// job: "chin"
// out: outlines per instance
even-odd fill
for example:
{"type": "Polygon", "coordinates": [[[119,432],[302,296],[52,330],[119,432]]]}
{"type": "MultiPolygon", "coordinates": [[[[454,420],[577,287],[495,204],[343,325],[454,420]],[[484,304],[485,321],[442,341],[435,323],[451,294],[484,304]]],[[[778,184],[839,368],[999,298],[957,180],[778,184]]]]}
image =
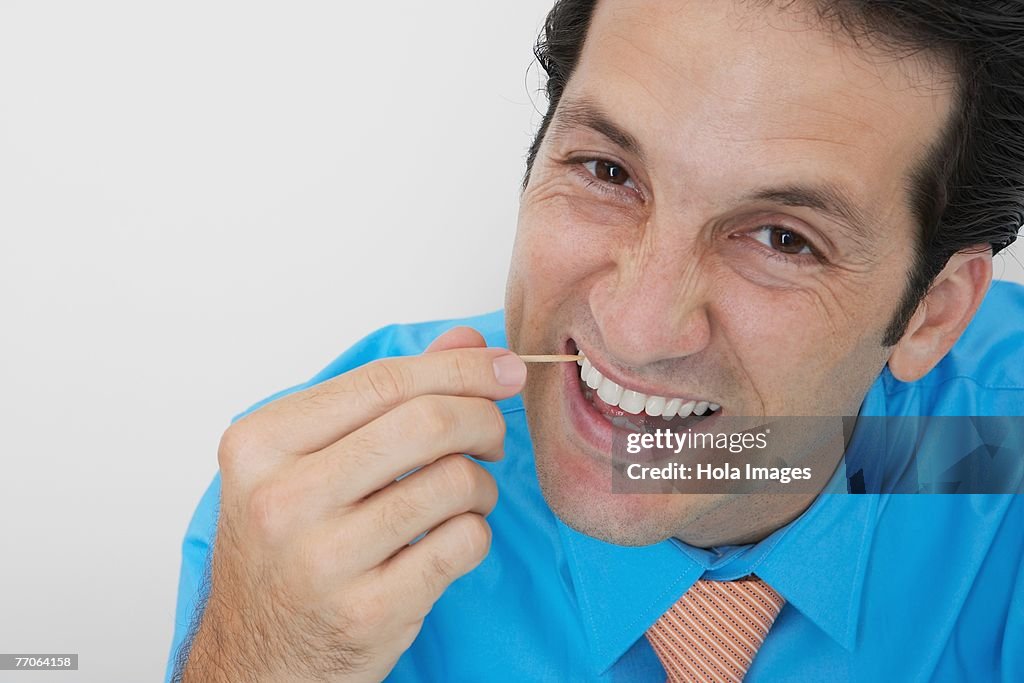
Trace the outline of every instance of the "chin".
{"type": "Polygon", "coordinates": [[[609,543],[624,546],[642,546],[657,543],[672,537],[686,538],[687,523],[701,516],[719,496],[684,494],[637,494],[615,493],[611,491],[610,467],[604,481],[582,476],[580,468],[569,468],[556,457],[549,459],[539,449],[536,455],[537,473],[542,493],[548,505],[561,521],[576,531],[609,543]]]}
{"type": "MultiPolygon", "coordinates": [[[[700,520],[722,503],[723,495],[636,493],[613,493],[612,481],[613,465],[611,445],[614,433],[621,429],[608,418],[621,418],[622,414],[609,415],[610,406],[594,407],[600,401],[590,396],[580,381],[577,365],[568,363],[561,366],[533,369],[522,394],[535,457],[536,470],[542,493],[549,507],[565,524],[582,533],[613,544],[627,546],[649,545],[673,537],[684,539],[695,536],[700,520]]],[[[687,424],[681,416],[676,423],[664,420],[663,424],[687,424]]],[[[565,352],[574,352],[576,348],[566,345],[565,352]]]]}

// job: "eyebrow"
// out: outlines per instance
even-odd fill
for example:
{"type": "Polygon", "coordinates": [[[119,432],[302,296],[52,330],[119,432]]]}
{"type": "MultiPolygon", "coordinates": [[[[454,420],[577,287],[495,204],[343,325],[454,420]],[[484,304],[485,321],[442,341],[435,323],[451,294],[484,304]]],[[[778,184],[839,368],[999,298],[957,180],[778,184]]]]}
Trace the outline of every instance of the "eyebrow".
{"type": "Polygon", "coordinates": [[[779,187],[768,187],[759,189],[745,196],[745,200],[761,200],[793,207],[805,207],[816,211],[828,217],[848,230],[852,237],[867,240],[872,237],[869,227],[870,223],[865,215],[857,205],[841,187],[830,181],[815,185],[792,184],[779,187]]]}
{"type": "Polygon", "coordinates": [[[643,149],[638,140],[613,121],[602,109],[589,99],[580,99],[573,101],[560,103],[557,113],[552,123],[552,129],[556,136],[563,136],[573,128],[578,127],[588,128],[604,136],[617,145],[641,160],[645,160],[643,149]]]}
{"type": "MultiPolygon", "coordinates": [[[[854,239],[867,240],[872,237],[869,227],[870,222],[865,214],[842,187],[832,182],[825,182],[813,185],[795,184],[760,188],[744,196],[741,201],[765,201],[786,206],[809,208],[829,218],[847,230],[854,239]]],[[[612,120],[601,107],[587,97],[571,101],[562,100],[551,125],[554,136],[564,136],[574,128],[581,127],[590,129],[602,135],[618,146],[645,162],[643,147],[635,137],[612,120]]]]}

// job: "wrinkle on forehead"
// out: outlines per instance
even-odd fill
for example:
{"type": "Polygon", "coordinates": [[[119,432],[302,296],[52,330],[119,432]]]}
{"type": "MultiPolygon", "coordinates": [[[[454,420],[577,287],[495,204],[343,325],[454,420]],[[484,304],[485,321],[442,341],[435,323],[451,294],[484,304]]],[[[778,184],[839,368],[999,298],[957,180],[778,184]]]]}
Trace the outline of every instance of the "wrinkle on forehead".
{"type": "Polygon", "coordinates": [[[771,4],[761,0],[710,3],[679,0],[602,1],[598,4],[577,70],[564,97],[595,93],[605,109],[644,142],[656,141],[666,174],[692,190],[687,199],[716,197],[716,183],[759,183],[752,169],[817,176],[847,186],[877,218],[899,216],[900,224],[912,224],[911,205],[905,177],[926,155],[950,120],[953,88],[926,54],[899,59],[880,50],[872,54],[831,28],[817,27],[798,13],[749,6],[771,4]]]}
{"type": "MultiPolygon", "coordinates": [[[[903,73],[908,79],[922,87],[927,87],[929,82],[954,82],[958,77],[956,46],[951,44],[941,45],[930,43],[927,48],[908,44],[896,35],[904,31],[890,24],[879,30],[880,19],[877,14],[869,18],[850,3],[832,0],[736,0],[738,6],[754,11],[739,15],[745,19],[769,16],[764,10],[771,10],[798,20],[806,29],[827,32],[836,44],[855,48],[872,60],[878,59],[899,65],[908,70],[903,73]]],[[[868,9],[877,12],[878,6],[868,9]]]]}
{"type": "MultiPolygon", "coordinates": [[[[956,101],[963,88],[959,57],[952,46],[929,45],[925,48],[903,44],[896,37],[869,25],[868,21],[844,3],[818,0],[735,0],[739,6],[754,10],[738,15],[747,20],[763,21],[765,25],[778,30],[802,30],[812,32],[819,42],[825,39],[835,54],[842,54],[844,63],[882,81],[886,88],[896,92],[912,92],[920,97],[935,101],[933,111],[940,115],[948,110],[944,103],[956,101]],[[774,22],[796,22],[802,29],[785,28],[774,22]]],[[[892,114],[899,117],[900,109],[888,107],[892,114]]],[[[882,107],[888,106],[886,102],[876,98],[875,103],[882,107]]]]}
{"type": "MultiPolygon", "coordinates": [[[[810,66],[839,64],[844,72],[843,85],[861,84],[866,92],[856,94],[855,100],[867,97],[880,79],[888,90],[899,92],[913,90],[922,97],[939,97],[955,93],[958,78],[952,56],[938,49],[912,51],[887,41],[875,33],[866,38],[852,33],[839,23],[812,10],[820,4],[814,0],[736,0],[710,4],[702,0],[641,0],[637,2],[601,1],[596,8],[593,25],[602,24],[601,41],[625,41],[630,51],[648,58],[644,67],[662,69],[666,74],[703,94],[740,103],[754,95],[763,100],[766,94],[783,101],[789,89],[798,94],[806,90],[807,82],[795,81],[792,89],[778,87],[785,81],[769,80],[759,84],[752,76],[792,71],[791,55],[780,54],[770,37],[786,32],[785,45],[799,48],[806,58],[799,66],[805,73],[810,66]],[[692,69],[701,59],[677,59],[680,51],[671,47],[688,46],[690,55],[715,54],[715,70],[692,69]],[[719,42],[722,32],[747,36],[724,45],[719,42]],[[744,82],[744,90],[734,89],[737,82],[744,82]],[[683,23],[676,15],[689,12],[683,23]],[[862,74],[849,74],[846,69],[855,69],[862,74]],[[735,75],[748,77],[741,81],[735,75]]],[[[813,107],[813,103],[795,99],[792,103],[813,107]]],[[[878,98],[874,104],[882,108],[890,104],[878,98]]],[[[826,113],[842,117],[841,109],[826,113]]],[[[890,113],[899,114],[901,110],[892,106],[890,113]]],[[[853,106],[857,101],[840,103],[853,106]]]]}

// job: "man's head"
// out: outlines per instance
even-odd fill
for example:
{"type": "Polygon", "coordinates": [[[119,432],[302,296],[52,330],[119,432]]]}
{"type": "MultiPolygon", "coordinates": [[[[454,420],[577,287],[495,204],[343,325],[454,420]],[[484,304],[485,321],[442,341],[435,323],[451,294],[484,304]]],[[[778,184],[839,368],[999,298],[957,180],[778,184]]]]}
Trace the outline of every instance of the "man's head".
{"type": "MultiPolygon", "coordinates": [[[[1024,113],[1021,39],[1013,36],[1011,21],[975,9],[980,3],[898,2],[805,2],[644,0],[560,1],[551,12],[537,53],[548,75],[549,109],[531,149],[506,300],[510,345],[523,353],[582,349],[605,374],[644,394],[716,402],[724,415],[853,415],[885,363],[903,381],[921,377],[947,352],[975,312],[991,278],[991,254],[1011,241],[1021,223],[1024,145],[1012,127],[1024,113]]],[[[645,543],[673,535],[700,544],[742,540],[779,525],[800,510],[776,510],[780,500],[720,496],[627,496],[610,494],[609,425],[591,415],[571,368],[533,370],[524,395],[542,488],[553,509],[573,527],[621,543],[645,543]],[[741,520],[761,515],[764,525],[741,520]]]]}

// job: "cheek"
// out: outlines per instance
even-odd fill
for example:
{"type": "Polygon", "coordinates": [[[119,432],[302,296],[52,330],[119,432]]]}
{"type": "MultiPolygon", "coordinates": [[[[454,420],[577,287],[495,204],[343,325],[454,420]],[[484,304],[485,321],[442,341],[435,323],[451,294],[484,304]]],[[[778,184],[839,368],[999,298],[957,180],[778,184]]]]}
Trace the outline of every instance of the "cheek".
{"type": "Polygon", "coordinates": [[[628,229],[607,211],[602,214],[595,211],[587,200],[575,197],[558,184],[553,183],[548,186],[541,184],[531,190],[522,200],[510,274],[509,291],[516,291],[526,304],[564,300],[591,276],[609,268],[612,262],[609,256],[616,242],[628,229]],[[594,223],[595,216],[602,216],[602,224],[594,223]]]}
{"type": "Polygon", "coordinates": [[[551,342],[545,338],[544,331],[571,289],[576,277],[575,270],[580,260],[572,258],[573,252],[570,231],[563,229],[557,215],[548,207],[531,202],[525,196],[521,204],[505,295],[506,330],[511,349],[530,349],[539,353],[540,344],[551,342]]]}
{"type": "Polygon", "coordinates": [[[780,414],[791,414],[794,410],[807,414],[844,414],[857,406],[884,362],[884,350],[880,344],[880,323],[877,308],[868,304],[859,283],[849,280],[819,283],[815,287],[796,290],[767,290],[741,281],[732,283],[732,291],[719,300],[724,302],[720,309],[723,328],[747,382],[759,396],[766,410],[780,414]]]}

